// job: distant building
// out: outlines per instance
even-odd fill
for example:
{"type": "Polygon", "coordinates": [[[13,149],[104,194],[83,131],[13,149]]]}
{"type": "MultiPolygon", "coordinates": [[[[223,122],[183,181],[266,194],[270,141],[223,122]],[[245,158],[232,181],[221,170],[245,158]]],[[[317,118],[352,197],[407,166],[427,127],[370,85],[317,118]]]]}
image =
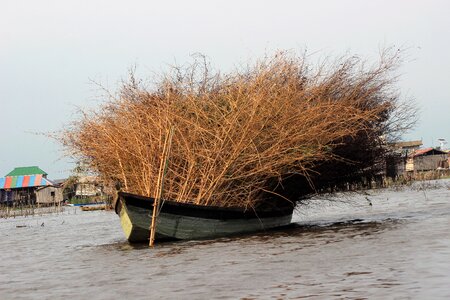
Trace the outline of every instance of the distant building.
{"type": "Polygon", "coordinates": [[[415,172],[428,171],[440,169],[444,168],[448,168],[448,153],[434,148],[427,148],[421,149],[415,151],[409,155],[407,159],[405,168],[407,172],[415,172]]]}
{"type": "Polygon", "coordinates": [[[392,144],[391,143],[391,147],[397,152],[400,153],[405,157],[417,150],[423,145],[423,142],[420,140],[415,140],[413,141],[409,141],[399,142],[392,144]]]}
{"type": "Polygon", "coordinates": [[[44,186],[36,189],[35,193],[36,195],[36,203],[40,205],[55,205],[62,202],[63,200],[63,188],[58,186],[44,186]]]}
{"type": "Polygon", "coordinates": [[[415,140],[411,141],[407,141],[388,144],[392,154],[386,156],[386,174],[388,177],[395,178],[400,175],[404,175],[406,172],[406,164],[409,156],[421,147],[423,144],[421,140],[415,140]]]}
{"type": "Polygon", "coordinates": [[[93,176],[81,176],[83,177],[79,177],[77,183],[76,182],[75,195],[76,197],[81,198],[96,196],[99,196],[103,194],[103,190],[102,185],[99,181],[97,177],[93,176]]]}
{"type": "Polygon", "coordinates": [[[18,202],[25,204],[34,204],[36,201],[36,196],[35,192],[37,188],[45,186],[50,186],[54,183],[47,179],[47,173],[35,165],[30,167],[22,167],[16,168],[4,176],[0,178],[0,204],[18,202]]]}

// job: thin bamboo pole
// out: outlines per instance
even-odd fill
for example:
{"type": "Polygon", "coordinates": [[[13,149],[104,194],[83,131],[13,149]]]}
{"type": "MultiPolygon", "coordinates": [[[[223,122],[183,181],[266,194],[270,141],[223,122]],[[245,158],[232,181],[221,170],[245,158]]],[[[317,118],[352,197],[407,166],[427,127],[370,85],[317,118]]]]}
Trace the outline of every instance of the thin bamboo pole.
{"type": "Polygon", "coordinates": [[[173,134],[173,128],[171,128],[169,132],[166,135],[166,136],[163,148],[163,152],[161,158],[156,190],[155,197],[153,205],[152,219],[150,229],[149,247],[153,247],[155,238],[156,228],[156,223],[157,213],[159,209],[159,205],[162,197],[164,177],[166,173],[170,152],[171,142],[173,134]]]}

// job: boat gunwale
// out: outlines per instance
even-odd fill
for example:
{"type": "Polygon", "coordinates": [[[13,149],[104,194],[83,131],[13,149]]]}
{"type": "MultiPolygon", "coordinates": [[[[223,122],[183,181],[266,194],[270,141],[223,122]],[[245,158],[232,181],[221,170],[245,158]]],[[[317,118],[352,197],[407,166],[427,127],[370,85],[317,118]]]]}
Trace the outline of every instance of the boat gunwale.
{"type": "MultiPolygon", "coordinates": [[[[165,200],[162,208],[161,213],[167,213],[177,215],[188,216],[209,219],[248,219],[274,217],[280,217],[289,215],[293,213],[294,207],[289,206],[280,208],[275,206],[273,210],[254,210],[250,208],[228,207],[198,205],[190,203],[177,202],[169,200],[165,200]]],[[[125,192],[119,192],[115,207],[115,210],[117,214],[119,213],[118,208],[120,202],[124,201],[127,206],[129,205],[142,208],[149,209],[153,207],[154,198],[125,192]]]]}

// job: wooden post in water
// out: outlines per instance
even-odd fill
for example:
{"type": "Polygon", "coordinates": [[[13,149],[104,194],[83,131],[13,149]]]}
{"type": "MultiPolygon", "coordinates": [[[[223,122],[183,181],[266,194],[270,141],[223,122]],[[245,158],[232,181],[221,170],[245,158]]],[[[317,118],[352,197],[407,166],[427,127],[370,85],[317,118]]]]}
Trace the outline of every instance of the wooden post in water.
{"type": "Polygon", "coordinates": [[[166,135],[166,136],[163,148],[163,152],[161,158],[160,165],[157,182],[156,189],[155,197],[153,205],[152,219],[150,229],[149,247],[153,247],[154,245],[155,236],[156,230],[156,222],[157,214],[162,196],[164,179],[167,170],[170,153],[172,139],[173,133],[173,127],[171,127],[169,132],[166,135]]]}

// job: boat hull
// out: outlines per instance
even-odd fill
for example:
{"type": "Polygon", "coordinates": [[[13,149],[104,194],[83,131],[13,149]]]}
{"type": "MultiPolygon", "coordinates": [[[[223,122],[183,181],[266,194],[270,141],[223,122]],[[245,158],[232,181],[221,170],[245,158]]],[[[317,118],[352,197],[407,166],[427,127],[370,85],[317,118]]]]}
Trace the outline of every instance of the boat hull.
{"type": "MultiPolygon", "coordinates": [[[[287,225],[291,223],[293,208],[287,208],[270,211],[266,211],[256,212],[233,208],[229,208],[209,207],[165,201],[157,218],[156,229],[156,240],[169,239],[204,239],[227,236],[237,234],[255,232],[287,225]]],[[[123,230],[128,241],[132,243],[141,242],[148,242],[150,225],[153,206],[153,199],[131,194],[120,193],[116,206],[116,211],[120,217],[123,230]]]]}

